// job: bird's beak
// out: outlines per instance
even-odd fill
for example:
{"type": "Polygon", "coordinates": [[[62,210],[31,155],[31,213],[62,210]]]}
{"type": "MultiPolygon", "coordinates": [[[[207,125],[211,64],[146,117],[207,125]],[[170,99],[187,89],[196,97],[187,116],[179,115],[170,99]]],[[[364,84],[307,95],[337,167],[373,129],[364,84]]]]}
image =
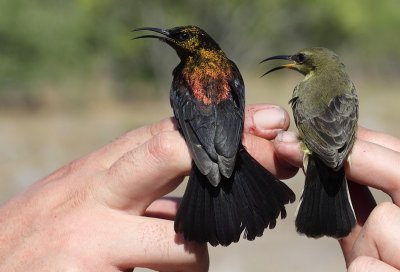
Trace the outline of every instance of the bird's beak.
{"type": "MultiPolygon", "coordinates": [[[[287,64],[276,67],[268,71],[261,76],[262,77],[274,71],[286,68],[297,70],[297,67],[295,63],[289,63],[291,64],[287,64]]],[[[279,55],[277,56],[273,56],[265,59],[260,62],[261,63],[271,60],[279,59],[288,60],[292,60],[292,56],[290,55],[279,55]]]]}
{"type": "Polygon", "coordinates": [[[132,32],[140,31],[144,30],[151,31],[164,35],[165,36],[151,35],[144,35],[136,37],[132,38],[134,39],[149,38],[156,38],[160,40],[161,41],[168,43],[173,43],[174,40],[170,38],[170,34],[168,30],[152,27],[143,27],[141,28],[137,28],[132,30],[132,32]]]}

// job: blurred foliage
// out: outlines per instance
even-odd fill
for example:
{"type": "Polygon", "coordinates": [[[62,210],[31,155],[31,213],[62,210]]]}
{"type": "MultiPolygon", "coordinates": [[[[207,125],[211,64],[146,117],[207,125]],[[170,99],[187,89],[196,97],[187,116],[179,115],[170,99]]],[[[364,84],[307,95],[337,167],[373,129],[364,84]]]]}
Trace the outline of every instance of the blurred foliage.
{"type": "Polygon", "coordinates": [[[150,90],[166,88],[145,88],[147,82],[154,81],[156,85],[168,79],[173,68],[179,60],[170,48],[154,41],[130,41],[137,33],[130,33],[131,29],[144,26],[172,27],[178,25],[196,24],[207,30],[220,44],[231,58],[245,71],[256,69],[258,61],[267,56],[278,53],[292,53],[306,46],[323,46],[331,48],[347,58],[345,62],[356,63],[359,69],[397,76],[400,64],[400,2],[396,0],[357,0],[349,1],[335,0],[327,1],[305,0],[301,1],[279,0],[257,0],[253,1],[223,0],[218,1],[176,0],[129,1],[117,0],[29,0],[2,0],[0,4],[0,106],[31,105],[41,105],[46,89],[66,99],[73,97],[89,97],[84,93],[96,92],[96,83],[107,81],[115,98],[124,99],[156,94],[150,90]]]}

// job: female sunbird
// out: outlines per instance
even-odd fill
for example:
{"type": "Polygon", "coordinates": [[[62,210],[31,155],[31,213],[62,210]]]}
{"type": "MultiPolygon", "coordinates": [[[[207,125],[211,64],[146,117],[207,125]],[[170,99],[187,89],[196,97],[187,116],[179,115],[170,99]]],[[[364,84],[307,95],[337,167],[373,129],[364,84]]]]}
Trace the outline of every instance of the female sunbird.
{"type": "Polygon", "coordinates": [[[358,99],[355,87],[345,70],[345,66],[336,54],[329,49],[318,47],[304,49],[293,55],[281,55],[268,58],[261,62],[278,59],[290,60],[294,63],[282,65],[268,71],[264,75],[283,68],[293,69],[306,76],[295,88],[290,102],[304,153],[305,184],[301,202],[297,213],[296,222],[297,231],[311,237],[331,236],[337,238],[347,236],[355,225],[356,220],[349,193],[344,169],[344,165],[348,158],[356,137],[358,114],[358,99]]]}

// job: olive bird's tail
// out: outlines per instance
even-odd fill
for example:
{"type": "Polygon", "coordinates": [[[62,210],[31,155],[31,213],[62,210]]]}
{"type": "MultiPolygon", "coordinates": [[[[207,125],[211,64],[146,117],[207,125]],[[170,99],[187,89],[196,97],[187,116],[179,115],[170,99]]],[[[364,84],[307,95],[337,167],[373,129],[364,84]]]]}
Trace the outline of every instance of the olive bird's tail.
{"type": "Polygon", "coordinates": [[[296,219],[296,227],[298,232],[310,237],[317,238],[323,236],[328,236],[336,238],[340,238],[348,235],[356,223],[356,220],[349,193],[345,172],[343,167],[336,171],[328,167],[315,155],[310,155],[306,172],[306,176],[304,188],[296,219]]]}
{"type": "Polygon", "coordinates": [[[194,163],[192,169],[186,189],[175,220],[175,231],[183,234],[185,239],[202,243],[207,242],[214,246],[219,245],[227,246],[233,242],[237,242],[244,230],[244,238],[251,240],[262,235],[266,227],[275,228],[277,217],[286,218],[285,204],[295,201],[295,196],[292,190],[285,184],[277,179],[248,153],[243,146],[238,152],[235,170],[230,178],[223,178],[217,187],[212,186],[206,176],[202,175],[194,163]]]}

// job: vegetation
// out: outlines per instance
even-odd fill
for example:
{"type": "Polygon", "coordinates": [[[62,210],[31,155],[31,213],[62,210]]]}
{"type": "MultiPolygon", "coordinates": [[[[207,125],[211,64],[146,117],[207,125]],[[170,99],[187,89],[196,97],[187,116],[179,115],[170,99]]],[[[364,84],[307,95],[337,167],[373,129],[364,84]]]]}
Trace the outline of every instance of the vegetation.
{"type": "Polygon", "coordinates": [[[345,56],[346,62],[351,62],[361,69],[367,67],[368,71],[397,76],[400,66],[400,2],[396,0],[357,0],[349,1],[335,0],[327,1],[305,0],[301,1],[277,0],[260,0],[250,1],[228,0],[213,1],[181,0],[126,1],[118,0],[76,0],[72,1],[58,0],[0,1],[0,106],[33,105],[42,105],[48,93],[57,92],[57,96],[74,101],[87,99],[104,80],[111,86],[114,98],[121,99],[134,98],[156,93],[155,88],[144,88],[149,82],[166,81],[178,60],[168,47],[149,41],[130,41],[136,34],[129,31],[134,28],[144,26],[172,27],[178,25],[195,24],[207,30],[218,42],[243,71],[254,71],[258,61],[267,56],[279,53],[290,53],[307,46],[326,46],[345,56]]]}

